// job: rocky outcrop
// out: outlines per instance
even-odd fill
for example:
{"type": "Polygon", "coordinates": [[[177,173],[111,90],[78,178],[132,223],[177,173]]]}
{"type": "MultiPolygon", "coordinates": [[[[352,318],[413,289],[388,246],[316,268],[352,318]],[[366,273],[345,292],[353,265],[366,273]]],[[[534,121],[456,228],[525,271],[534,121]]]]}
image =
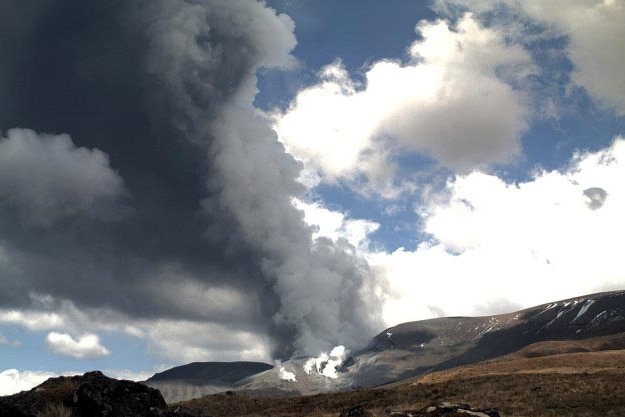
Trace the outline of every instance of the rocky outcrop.
{"type": "Polygon", "coordinates": [[[445,403],[447,402],[436,405],[433,405],[420,410],[410,411],[387,411],[387,415],[391,417],[437,417],[441,416],[448,417],[467,417],[471,416],[478,417],[501,417],[499,413],[496,409],[486,409],[474,408],[466,404],[445,403]]]}
{"type": "Polygon", "coordinates": [[[339,417],[373,417],[372,413],[366,410],[361,406],[355,406],[340,412],[339,417]]]}
{"type": "MultiPolygon", "coordinates": [[[[444,402],[439,404],[430,406],[419,410],[414,410],[394,411],[390,409],[386,410],[386,415],[393,417],[468,417],[472,416],[477,417],[501,417],[496,409],[486,409],[474,408],[466,404],[459,404],[444,402]]],[[[372,413],[361,406],[355,406],[341,411],[338,417],[373,417],[372,413]]]]}
{"type": "Polygon", "coordinates": [[[0,417],[174,417],[208,417],[200,412],[179,408],[169,409],[159,391],[139,383],[108,378],[98,371],[93,371],[80,376],[52,378],[30,391],[0,398],[0,417]]]}

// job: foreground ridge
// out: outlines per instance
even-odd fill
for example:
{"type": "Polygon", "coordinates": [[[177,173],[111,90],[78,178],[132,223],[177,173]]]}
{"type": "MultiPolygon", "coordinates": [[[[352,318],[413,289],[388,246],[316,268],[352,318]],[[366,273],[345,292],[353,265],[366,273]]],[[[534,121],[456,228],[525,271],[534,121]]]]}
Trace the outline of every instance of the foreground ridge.
{"type": "Polygon", "coordinates": [[[99,371],[92,371],[79,376],[51,378],[37,387],[29,391],[5,397],[0,397],[0,417],[176,417],[201,417],[206,415],[197,411],[192,413],[188,410],[178,407],[170,409],[159,391],[136,382],[115,379],[107,377],[99,371]]]}

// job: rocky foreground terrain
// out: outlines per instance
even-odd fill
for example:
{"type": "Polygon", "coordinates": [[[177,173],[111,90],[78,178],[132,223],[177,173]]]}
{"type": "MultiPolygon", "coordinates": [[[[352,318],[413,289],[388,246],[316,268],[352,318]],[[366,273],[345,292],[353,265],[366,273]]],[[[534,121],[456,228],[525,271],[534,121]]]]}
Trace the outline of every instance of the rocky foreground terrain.
{"type": "MultiPolygon", "coordinates": [[[[30,391],[6,397],[0,398],[0,417],[209,417],[204,407],[198,405],[189,407],[178,405],[167,406],[159,391],[131,381],[119,381],[106,377],[101,372],[95,371],[80,376],[52,378],[30,391]]],[[[417,410],[394,411],[389,409],[384,413],[391,417],[458,416],[470,415],[480,417],[501,417],[496,409],[486,409],[474,408],[469,405],[443,402],[417,410]]],[[[367,410],[363,406],[357,405],[346,408],[339,412],[339,417],[374,417],[373,413],[367,410]]],[[[319,409],[314,407],[304,411],[304,415],[317,414],[319,409]]],[[[227,415],[237,412],[233,408],[227,415]]],[[[243,399],[244,403],[250,399],[243,399]]]]}
{"type": "Polygon", "coordinates": [[[30,391],[0,398],[0,417],[175,417],[200,417],[207,415],[197,410],[191,411],[179,406],[175,407],[168,407],[159,391],[141,384],[129,381],[120,381],[104,376],[99,370],[79,376],[52,378],[30,391]]]}
{"type": "Polygon", "coordinates": [[[150,417],[159,416],[204,417],[270,416],[285,417],[419,417],[430,416],[465,417],[469,415],[484,417],[551,417],[555,416],[598,417],[621,417],[625,415],[625,333],[580,341],[540,342],[503,357],[427,374],[383,387],[297,397],[259,397],[230,392],[206,396],[202,398],[166,406],[157,391],[133,382],[111,380],[96,372],[77,377],[52,379],[31,391],[0,399],[0,417],[34,417],[107,416],[150,417]]]}
{"type": "MultiPolygon", "coordinates": [[[[128,381],[120,381],[104,376],[101,372],[95,371],[80,376],[52,378],[30,391],[6,397],[0,398],[0,417],[205,417],[209,416],[201,405],[187,407],[180,405],[167,406],[159,391],[139,383],[128,381]]],[[[451,417],[465,413],[480,417],[500,417],[498,410],[474,408],[465,404],[457,404],[445,402],[418,410],[387,411],[388,416],[399,417],[439,416],[443,415],[451,417]]],[[[346,408],[339,413],[340,417],[373,417],[372,413],[361,406],[358,405],[346,408]]],[[[310,413],[314,413],[311,407],[310,413]]]]}

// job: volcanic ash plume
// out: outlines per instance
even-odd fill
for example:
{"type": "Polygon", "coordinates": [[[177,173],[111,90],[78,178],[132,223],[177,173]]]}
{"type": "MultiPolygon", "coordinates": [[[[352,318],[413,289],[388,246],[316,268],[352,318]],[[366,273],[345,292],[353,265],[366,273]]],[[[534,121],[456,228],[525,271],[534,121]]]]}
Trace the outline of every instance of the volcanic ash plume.
{"type": "Polygon", "coordinates": [[[319,356],[315,358],[311,358],[304,363],[304,371],[308,374],[316,373],[332,379],[338,378],[338,369],[342,366],[347,354],[346,350],[344,346],[337,346],[328,353],[323,353],[319,356]]]}
{"type": "MultiPolygon", "coordinates": [[[[292,206],[292,198],[304,199],[304,188],[296,181],[302,166],[285,152],[262,113],[252,105],[257,92],[256,73],[259,69],[287,69],[296,61],[289,53],[295,47],[294,24],[288,16],[278,14],[261,0],[150,0],[81,2],[62,0],[53,2],[10,2],[0,6],[0,25],[8,33],[0,43],[0,54],[12,57],[0,73],[0,86],[11,85],[0,97],[0,128],[29,128],[30,149],[45,149],[58,141],[59,156],[81,167],[81,176],[63,184],[64,194],[72,198],[55,203],[55,217],[40,218],[34,195],[20,194],[16,205],[0,190],[0,236],[12,268],[0,276],[0,303],[11,301],[14,307],[31,307],[29,294],[43,294],[88,309],[107,308],[118,314],[149,320],[186,320],[238,331],[249,345],[269,334],[277,358],[321,352],[341,343],[350,348],[363,343],[379,329],[380,301],[374,294],[374,274],[350,243],[311,238],[312,230],[303,222],[303,213],[292,206]],[[115,216],[96,216],[82,208],[92,200],[117,209],[115,216]],[[96,189],[102,182],[113,190],[96,189]],[[31,91],[37,91],[36,101],[29,99],[31,91]]],[[[51,165],[38,187],[56,187],[53,182],[68,177],[51,165]]],[[[12,182],[27,190],[35,171],[13,170],[12,182]]],[[[25,163],[34,157],[23,145],[15,156],[25,163]]],[[[223,352],[233,348],[219,340],[223,352]]],[[[24,135],[13,132],[10,141],[24,135]]],[[[252,347],[236,346],[241,352],[252,347]]]]}
{"type": "MultiPolygon", "coordinates": [[[[209,1],[200,8],[195,4],[179,2],[173,18],[166,20],[167,24],[192,15],[192,25],[158,26],[158,35],[165,38],[165,43],[157,52],[166,50],[171,39],[162,33],[172,33],[177,38],[185,35],[190,53],[169,58],[167,67],[154,66],[167,71],[159,74],[171,89],[174,103],[182,103],[185,131],[195,142],[206,143],[208,159],[207,188],[213,196],[203,199],[204,214],[216,225],[215,219],[229,218],[230,230],[216,232],[228,234],[228,241],[237,240],[229,249],[247,254],[248,269],[261,276],[250,276],[251,280],[263,279],[262,285],[269,285],[277,302],[277,310],[272,314],[271,332],[286,349],[279,356],[326,348],[340,342],[355,346],[365,341],[373,330],[371,318],[376,311],[377,299],[367,299],[366,281],[374,280],[366,262],[355,254],[354,248],[345,243],[338,245],[326,240],[312,242],[310,228],[304,224],[302,213],[294,208],[291,201],[293,196],[301,194],[302,190],[296,180],[301,168],[285,150],[253,105],[256,88],[255,72],[260,68],[283,67],[290,63],[288,52],[295,42],[283,42],[291,36],[292,23],[286,16],[276,16],[261,3],[245,1],[209,1]],[[238,80],[228,83],[239,87],[222,103],[213,96],[213,91],[223,91],[223,77],[232,71],[232,63],[237,64],[238,80]],[[211,120],[203,116],[204,104],[217,102],[220,106],[211,120]],[[197,71],[208,63],[216,65],[213,71],[197,71]],[[198,86],[191,95],[188,91],[188,85],[198,86]],[[276,48],[282,48],[282,53],[276,54],[276,48]]],[[[166,62],[163,56],[158,62],[166,62]]]]}
{"type": "Polygon", "coordinates": [[[291,382],[297,382],[296,376],[295,373],[288,370],[286,368],[282,363],[280,360],[276,361],[275,366],[279,371],[279,378],[284,381],[291,382]]]}

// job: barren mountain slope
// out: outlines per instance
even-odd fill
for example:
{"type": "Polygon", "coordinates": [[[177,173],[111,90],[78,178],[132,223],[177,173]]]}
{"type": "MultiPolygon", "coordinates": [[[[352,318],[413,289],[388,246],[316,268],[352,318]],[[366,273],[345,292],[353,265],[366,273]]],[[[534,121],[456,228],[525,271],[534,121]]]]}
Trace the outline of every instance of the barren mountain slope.
{"type": "Polygon", "coordinates": [[[317,374],[308,375],[303,369],[304,360],[298,359],[284,363],[285,369],[295,374],[297,382],[280,381],[279,370],[275,369],[250,377],[238,389],[263,391],[271,386],[286,390],[296,390],[304,394],[377,386],[426,373],[481,361],[505,355],[537,342],[546,341],[578,341],[595,337],[625,332],[625,292],[610,292],[579,297],[547,304],[508,314],[482,317],[450,317],[405,323],[389,328],[374,337],[369,346],[348,359],[336,379],[330,380],[317,374]]]}
{"type": "MultiPolygon", "coordinates": [[[[569,351],[593,349],[578,344],[587,339],[618,334],[625,331],[625,291],[589,295],[551,303],[508,314],[482,317],[450,317],[405,323],[389,328],[374,337],[366,348],[351,355],[339,370],[337,378],[332,379],[315,372],[307,372],[304,366],[308,358],[297,358],[285,362],[279,367],[252,374],[238,380],[229,379],[226,385],[215,373],[214,378],[200,383],[183,372],[164,389],[165,398],[169,401],[195,397],[203,394],[229,390],[268,396],[311,394],[379,386],[424,374],[504,356],[539,342],[562,342],[569,346],[569,351]]],[[[539,349],[538,344],[526,351],[527,355],[540,355],[530,349],[539,349]]],[[[148,380],[149,385],[159,388],[158,381],[148,380]]],[[[615,339],[608,342],[620,346],[621,342],[615,339]]],[[[549,349],[548,345],[542,345],[542,349],[549,349]]]]}
{"type": "Polygon", "coordinates": [[[219,394],[185,402],[185,406],[199,409],[215,417],[264,415],[298,417],[302,416],[337,417],[341,411],[360,406],[372,417],[387,417],[390,411],[418,410],[442,402],[466,403],[483,408],[497,408],[502,417],[546,417],[565,416],[588,417],[622,417],[625,413],[625,349],[587,352],[566,353],[530,358],[519,352],[506,357],[437,372],[377,388],[287,398],[255,397],[240,394],[230,395],[219,394]]]}
{"type": "Polygon", "coordinates": [[[153,388],[159,389],[168,403],[180,401],[191,398],[195,398],[229,390],[234,388],[236,382],[252,375],[271,369],[273,365],[257,362],[195,362],[172,368],[156,374],[147,380],[145,384],[153,388]]]}

